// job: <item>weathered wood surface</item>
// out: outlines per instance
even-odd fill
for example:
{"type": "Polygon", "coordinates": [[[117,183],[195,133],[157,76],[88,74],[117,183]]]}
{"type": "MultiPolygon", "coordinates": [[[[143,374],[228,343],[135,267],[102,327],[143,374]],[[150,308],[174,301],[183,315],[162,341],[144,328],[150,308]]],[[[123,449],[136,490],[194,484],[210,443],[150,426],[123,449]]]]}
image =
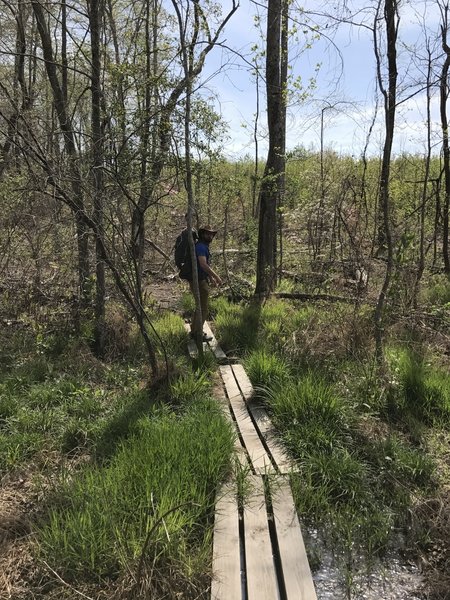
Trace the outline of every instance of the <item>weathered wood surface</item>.
{"type": "Polygon", "coordinates": [[[272,423],[265,409],[258,405],[254,399],[254,389],[248,376],[241,364],[231,366],[240,389],[246,402],[247,408],[253,419],[280,473],[288,473],[293,470],[293,465],[283,447],[277,439],[272,423]]]}
{"type": "Polygon", "coordinates": [[[273,516],[274,520],[286,595],[289,600],[317,600],[316,594],[301,531],[300,525],[290,487],[289,482],[283,478],[271,486],[273,516]]]}
{"type": "Polygon", "coordinates": [[[213,576],[211,588],[211,600],[238,600],[242,597],[241,590],[241,559],[239,529],[239,517],[235,485],[230,483],[224,486],[216,503],[214,531],[213,554],[213,576]]]}
{"type": "MultiPolygon", "coordinates": [[[[246,477],[251,486],[241,514],[243,528],[239,526],[240,518],[236,492],[236,483],[229,483],[225,485],[216,502],[213,550],[213,576],[211,590],[211,600],[241,600],[245,597],[249,600],[279,600],[281,593],[286,600],[317,600],[300,526],[288,480],[282,474],[292,470],[292,465],[280,443],[276,439],[271,421],[264,408],[257,405],[254,396],[254,389],[241,364],[219,366],[223,386],[216,389],[216,396],[227,418],[237,429],[235,447],[239,462],[246,466],[248,459],[256,474],[246,477]],[[282,475],[274,480],[268,480],[272,504],[270,516],[267,509],[262,474],[276,472],[277,469],[282,475]],[[276,538],[276,544],[272,546],[271,532],[276,538]]],[[[213,342],[209,347],[215,354],[220,346],[213,336],[213,342]]],[[[198,356],[194,342],[190,339],[193,357],[198,356]]],[[[208,325],[204,330],[210,335],[211,331],[208,325]]],[[[209,345],[204,343],[206,351],[209,345]]]]}
{"type": "Polygon", "coordinates": [[[235,436],[234,447],[237,459],[241,466],[248,467],[248,457],[246,451],[241,442],[236,425],[232,415],[227,396],[226,396],[224,387],[222,386],[216,388],[215,395],[217,399],[227,421],[232,424],[236,434],[235,436]]]}
{"type": "Polygon", "coordinates": [[[213,338],[208,343],[211,350],[219,362],[223,362],[227,361],[227,356],[220,346],[211,329],[209,323],[205,322],[203,327],[203,331],[213,338]]]}
{"type": "Polygon", "coordinates": [[[272,550],[264,492],[263,477],[255,476],[250,478],[252,488],[250,498],[244,500],[245,557],[248,600],[274,600],[278,598],[278,587],[274,560],[272,550]]]}
{"type": "Polygon", "coordinates": [[[274,469],[269,456],[255,428],[236,382],[231,366],[220,366],[220,371],[223,379],[228,397],[238,429],[251,462],[256,472],[260,473],[273,472],[274,469]]]}

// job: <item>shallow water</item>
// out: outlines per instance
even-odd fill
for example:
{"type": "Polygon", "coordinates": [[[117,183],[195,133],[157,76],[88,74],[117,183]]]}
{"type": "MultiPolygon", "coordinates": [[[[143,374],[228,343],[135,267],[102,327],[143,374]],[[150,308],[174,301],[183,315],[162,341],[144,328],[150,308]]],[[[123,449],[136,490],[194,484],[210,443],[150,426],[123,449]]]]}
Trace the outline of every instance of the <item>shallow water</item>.
{"type": "Polygon", "coordinates": [[[419,592],[423,583],[422,577],[417,566],[407,563],[394,555],[373,563],[369,571],[362,559],[353,560],[351,571],[350,580],[346,582],[342,566],[344,562],[341,557],[335,556],[320,543],[318,532],[308,531],[309,536],[315,550],[319,550],[321,563],[319,569],[313,574],[318,600],[420,600],[421,596],[419,592]]]}

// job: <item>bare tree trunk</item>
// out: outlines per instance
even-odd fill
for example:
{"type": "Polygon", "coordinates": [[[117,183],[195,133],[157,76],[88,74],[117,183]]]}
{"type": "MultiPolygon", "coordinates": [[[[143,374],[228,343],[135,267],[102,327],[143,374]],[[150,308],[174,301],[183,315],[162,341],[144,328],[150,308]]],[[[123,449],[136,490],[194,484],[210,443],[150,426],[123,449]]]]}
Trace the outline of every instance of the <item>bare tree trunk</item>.
{"type": "MultiPolygon", "coordinates": [[[[131,242],[135,259],[138,264],[142,261],[143,243],[145,239],[145,216],[155,186],[159,180],[166,161],[170,146],[171,134],[171,118],[181,96],[186,90],[188,85],[201,73],[207,56],[214,47],[225,26],[238,7],[236,0],[232,0],[232,6],[212,36],[207,22],[198,1],[194,1],[195,13],[199,22],[193,26],[191,35],[189,40],[184,32],[185,42],[192,52],[192,63],[189,76],[184,75],[175,85],[164,104],[159,107],[158,118],[154,135],[158,146],[152,154],[151,168],[146,175],[145,193],[141,195],[132,215],[132,238],[131,242]],[[207,41],[203,43],[198,56],[194,57],[194,52],[198,43],[198,37],[201,29],[206,31],[207,41]]],[[[177,0],[172,0],[172,4],[178,13],[181,9],[181,3],[177,0]]]]}
{"type": "Polygon", "coordinates": [[[280,82],[282,95],[281,100],[281,111],[280,118],[283,124],[281,135],[281,154],[283,163],[280,178],[280,192],[278,196],[278,205],[277,209],[278,219],[278,239],[279,245],[278,282],[281,282],[282,277],[283,261],[283,209],[286,185],[286,157],[286,123],[287,101],[288,60],[289,19],[289,0],[283,0],[282,9],[281,32],[280,82]]]}
{"type": "MultiPolygon", "coordinates": [[[[8,164],[8,160],[12,149],[16,130],[20,116],[27,112],[32,107],[32,81],[27,82],[25,78],[25,60],[27,49],[25,29],[29,15],[24,0],[19,0],[15,15],[16,21],[15,68],[14,91],[14,96],[11,103],[12,114],[8,121],[8,128],[6,137],[0,153],[0,178],[8,164]]],[[[5,93],[5,97],[10,95],[5,93]]]]}
{"type": "Polygon", "coordinates": [[[254,125],[253,134],[253,138],[255,149],[255,158],[254,171],[252,177],[252,215],[255,219],[259,214],[259,206],[257,200],[257,193],[259,173],[259,147],[258,134],[259,112],[259,68],[257,63],[255,68],[256,80],[255,84],[256,88],[256,104],[254,125]]]}
{"type": "MultiPolygon", "coordinates": [[[[178,6],[174,0],[173,3],[178,19],[184,74],[186,81],[186,94],[185,117],[184,121],[185,129],[184,141],[185,149],[185,163],[186,169],[185,182],[188,198],[188,240],[192,269],[192,288],[194,293],[195,305],[195,317],[192,322],[200,327],[193,330],[193,334],[200,357],[203,357],[203,331],[200,324],[202,323],[201,312],[201,306],[197,262],[194,242],[192,234],[192,216],[195,210],[194,203],[190,149],[191,94],[192,90],[193,47],[187,45],[186,32],[183,22],[182,16],[178,6]]],[[[197,5],[195,3],[194,8],[195,13],[194,21],[198,32],[199,25],[199,14],[197,5]]],[[[194,37],[196,37],[196,33],[194,29],[194,37]]]]}
{"type": "MultiPolygon", "coordinates": [[[[381,59],[379,52],[377,33],[377,24],[374,25],[374,47],[376,56],[378,81],[379,87],[384,98],[385,126],[385,137],[380,182],[380,202],[383,218],[384,238],[386,242],[387,255],[385,277],[378,298],[374,314],[376,353],[377,360],[381,363],[383,356],[384,324],[384,315],[386,302],[393,270],[393,245],[391,227],[390,174],[391,158],[395,121],[397,82],[397,68],[396,45],[398,26],[397,0],[384,0],[384,19],[386,30],[388,73],[388,85],[386,89],[381,72],[381,59]]],[[[379,5],[376,18],[378,19],[380,5],[379,5]]]]}
{"type": "Polygon", "coordinates": [[[256,283],[255,296],[259,298],[266,296],[273,290],[276,280],[277,258],[276,254],[277,246],[277,209],[282,187],[282,179],[285,168],[284,144],[285,136],[285,118],[283,121],[283,97],[285,90],[281,77],[281,28],[283,4],[283,0],[268,0],[266,70],[267,105],[269,138],[268,154],[263,179],[261,184],[259,200],[259,229],[256,274],[256,283]]]}
{"type": "MultiPolygon", "coordinates": [[[[123,82],[124,78],[123,74],[119,74],[117,77],[117,81],[112,83],[114,91],[117,95],[119,105],[119,109],[117,112],[117,117],[119,125],[120,135],[120,141],[121,151],[126,145],[126,121],[125,98],[123,82]]],[[[112,0],[107,0],[107,6],[106,8],[110,31],[111,31],[112,41],[114,49],[114,55],[116,67],[120,66],[122,61],[121,60],[117,30],[112,0]]]]}
{"type": "Polygon", "coordinates": [[[435,194],[434,192],[435,198],[434,227],[433,242],[433,258],[432,265],[435,269],[438,259],[438,246],[439,228],[441,209],[441,186],[442,172],[439,177],[436,181],[435,194]]]}
{"type": "Polygon", "coordinates": [[[136,268],[136,272],[138,280],[138,285],[141,286],[144,253],[145,231],[145,213],[150,204],[152,191],[154,186],[154,182],[148,181],[148,172],[150,136],[151,111],[152,49],[150,20],[151,16],[150,4],[151,0],[146,0],[145,17],[145,54],[146,58],[145,75],[143,118],[143,122],[141,128],[141,143],[140,194],[138,202],[132,215],[132,253],[136,268]]]}
{"type": "Polygon", "coordinates": [[[421,198],[421,202],[419,214],[419,258],[412,299],[414,308],[417,308],[417,304],[419,288],[425,267],[425,256],[426,252],[425,245],[425,226],[426,206],[428,199],[428,189],[430,172],[431,150],[431,99],[432,77],[432,65],[431,52],[429,46],[427,47],[428,59],[428,66],[427,75],[426,94],[427,102],[426,106],[427,116],[427,154],[425,158],[425,171],[421,198]]]}
{"type": "Polygon", "coordinates": [[[78,267],[80,294],[82,304],[87,305],[89,301],[89,287],[88,287],[90,272],[89,260],[88,231],[84,220],[81,215],[84,210],[83,193],[80,174],[77,164],[77,154],[72,124],[59,80],[53,52],[51,37],[47,24],[42,6],[38,0],[31,0],[41,41],[47,74],[52,91],[54,103],[60,127],[62,131],[65,149],[69,159],[70,178],[73,196],[77,208],[74,212],[76,225],[78,253],[78,267]]]}
{"type": "Polygon", "coordinates": [[[445,191],[444,201],[442,206],[443,220],[443,227],[442,231],[443,237],[443,253],[444,269],[446,274],[450,275],[449,236],[450,185],[450,157],[449,138],[447,108],[447,102],[449,94],[448,80],[448,76],[450,64],[450,48],[447,43],[449,6],[446,4],[442,9],[442,22],[441,29],[442,47],[445,53],[445,60],[442,67],[440,83],[440,109],[442,133],[443,162],[445,191]]]}
{"type": "Polygon", "coordinates": [[[61,70],[62,90],[64,102],[67,104],[68,92],[67,86],[68,82],[68,73],[67,50],[67,9],[66,0],[61,0],[61,62],[62,66],[61,70]]]}
{"type": "Polygon", "coordinates": [[[100,0],[90,0],[89,7],[89,17],[91,44],[91,52],[92,64],[91,77],[92,115],[91,119],[92,133],[92,160],[94,203],[93,219],[96,225],[96,286],[95,309],[94,342],[94,349],[97,355],[103,357],[105,349],[105,265],[102,249],[104,245],[98,238],[104,237],[103,197],[104,193],[103,187],[104,135],[102,130],[101,113],[101,100],[102,96],[101,83],[100,31],[101,25],[100,0]]]}

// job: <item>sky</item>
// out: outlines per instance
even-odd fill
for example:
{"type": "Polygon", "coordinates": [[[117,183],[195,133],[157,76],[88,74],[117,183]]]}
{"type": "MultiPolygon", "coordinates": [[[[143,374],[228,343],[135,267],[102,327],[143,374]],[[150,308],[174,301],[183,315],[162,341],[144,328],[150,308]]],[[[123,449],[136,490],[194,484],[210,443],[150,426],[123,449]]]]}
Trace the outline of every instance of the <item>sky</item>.
{"type": "MultiPolygon", "coordinates": [[[[323,117],[323,141],[325,149],[332,149],[340,154],[361,155],[375,110],[376,77],[372,35],[370,28],[344,24],[334,33],[331,26],[325,28],[321,39],[313,41],[309,50],[299,53],[299,44],[293,42],[290,49],[290,64],[292,77],[301,77],[304,84],[314,77],[315,87],[303,102],[292,99],[288,109],[287,146],[290,150],[299,145],[316,150],[320,149],[321,121],[323,117]],[[321,68],[316,72],[318,62],[321,68]]],[[[202,80],[204,86],[203,95],[214,98],[215,106],[229,126],[229,137],[224,146],[224,152],[230,158],[254,154],[253,131],[256,108],[256,85],[247,62],[251,57],[253,44],[265,45],[254,23],[254,16],[259,14],[264,18],[266,2],[259,4],[249,0],[241,0],[240,7],[228,24],[221,38],[222,44],[233,51],[217,46],[208,57],[202,80]]],[[[436,36],[439,23],[439,12],[436,0],[404,0],[400,7],[400,21],[398,53],[399,86],[406,88],[398,93],[402,101],[397,111],[397,122],[393,153],[425,153],[425,132],[426,98],[423,92],[406,99],[412,93],[407,87],[412,79],[418,81],[417,66],[410,56],[423,56],[424,26],[436,36]]],[[[353,12],[358,11],[357,21],[371,23],[373,12],[364,8],[375,5],[374,0],[347,0],[346,5],[353,12]]],[[[266,128],[264,82],[260,81],[259,149],[262,155],[266,149],[265,138],[266,128]]],[[[383,141],[382,110],[380,105],[377,121],[373,130],[368,153],[379,154],[383,141]]],[[[439,99],[436,91],[432,104],[432,119],[437,153],[439,150],[439,99]]],[[[306,0],[302,5],[318,13],[322,10],[331,10],[336,2],[330,1],[321,9],[319,0],[306,0]]],[[[296,22],[302,19],[293,2],[291,12],[296,22]]],[[[299,26],[299,37],[302,42],[306,28],[299,26]]],[[[224,13],[231,3],[226,0],[221,0],[224,13]]],[[[265,29],[265,22],[261,22],[261,29],[265,29]]]]}

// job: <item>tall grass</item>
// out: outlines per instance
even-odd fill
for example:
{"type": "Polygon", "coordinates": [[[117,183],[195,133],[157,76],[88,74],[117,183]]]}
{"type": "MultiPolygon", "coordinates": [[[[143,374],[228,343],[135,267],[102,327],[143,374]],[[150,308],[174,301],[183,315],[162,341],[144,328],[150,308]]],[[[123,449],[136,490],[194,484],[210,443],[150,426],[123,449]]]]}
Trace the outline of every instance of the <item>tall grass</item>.
{"type": "Polygon", "coordinates": [[[290,321],[289,317],[292,313],[289,305],[278,300],[271,300],[262,306],[256,304],[242,305],[230,304],[223,299],[220,301],[216,301],[214,306],[216,314],[215,319],[215,325],[222,344],[228,351],[245,354],[257,348],[271,351],[275,348],[281,349],[286,341],[286,337],[290,331],[290,321]]]}
{"type": "Polygon", "coordinates": [[[269,395],[269,401],[275,423],[280,430],[287,444],[295,455],[301,459],[306,455],[319,450],[330,450],[341,445],[350,433],[354,418],[343,399],[338,396],[332,386],[327,383],[321,376],[313,372],[309,372],[289,384],[276,387],[269,395]]]}
{"type": "Polygon", "coordinates": [[[430,304],[440,306],[444,306],[450,304],[450,282],[448,276],[442,275],[435,275],[428,284],[426,290],[426,299],[430,304]]]}
{"type": "Polygon", "coordinates": [[[173,313],[166,313],[162,315],[158,315],[152,318],[152,322],[154,329],[149,332],[154,339],[155,344],[159,351],[162,352],[161,343],[169,357],[173,358],[181,354],[186,343],[186,334],[183,321],[181,317],[173,313]]]}
{"type": "Polygon", "coordinates": [[[40,461],[46,461],[46,455],[57,452],[90,451],[98,444],[109,424],[116,416],[126,397],[133,394],[140,377],[140,369],[120,362],[99,365],[99,361],[84,354],[85,348],[75,345],[69,339],[61,356],[54,356],[52,343],[40,341],[38,345],[28,338],[27,354],[18,342],[10,345],[10,365],[4,368],[0,385],[0,474],[31,462],[37,466],[40,461]]]}
{"type": "Polygon", "coordinates": [[[418,488],[428,489],[433,483],[434,466],[430,458],[397,436],[375,438],[361,434],[359,416],[345,399],[319,374],[310,371],[295,382],[277,388],[268,396],[274,420],[289,450],[299,465],[299,474],[294,476],[297,506],[303,516],[326,527],[329,535],[339,547],[347,545],[369,553],[384,551],[392,540],[392,527],[406,524],[405,516],[418,488]]]}
{"type": "Polygon", "coordinates": [[[256,350],[248,354],[245,360],[245,367],[248,374],[253,383],[253,385],[260,389],[269,388],[273,389],[282,385],[288,381],[290,377],[290,369],[284,360],[275,354],[271,353],[263,349],[261,350],[256,350]]]}
{"type": "Polygon", "coordinates": [[[82,577],[98,580],[106,576],[115,576],[124,568],[135,569],[142,552],[147,535],[151,532],[150,546],[146,549],[153,561],[187,563],[190,545],[194,552],[204,544],[202,528],[211,516],[215,490],[228,469],[233,445],[232,432],[212,402],[205,400],[180,417],[166,410],[159,410],[140,420],[133,435],[124,443],[107,468],[92,468],[72,481],[68,481],[63,485],[59,505],[50,509],[37,532],[37,537],[41,554],[50,565],[58,565],[59,572],[71,580],[82,577]]]}
{"type": "Polygon", "coordinates": [[[223,302],[215,317],[215,326],[222,345],[230,352],[237,353],[244,353],[249,350],[254,348],[257,342],[258,324],[260,313],[259,307],[255,306],[244,307],[239,305],[230,304],[223,302]]]}
{"type": "Polygon", "coordinates": [[[250,344],[239,339],[246,326],[244,319],[245,308],[238,306],[219,306],[220,337],[241,350],[250,379],[263,395],[279,434],[298,466],[298,473],[292,476],[294,492],[299,513],[316,527],[320,525],[337,547],[346,551],[371,554],[386,550],[393,541],[393,529],[405,527],[417,495],[432,493],[436,465],[421,447],[421,438],[410,436],[413,418],[423,426],[435,424],[441,426],[448,418],[449,381],[443,373],[427,365],[423,358],[419,361],[406,351],[397,349],[389,359],[392,380],[387,388],[370,358],[368,310],[349,307],[331,308],[305,306],[295,309],[291,306],[269,301],[249,324],[250,344]]]}
{"type": "Polygon", "coordinates": [[[393,375],[391,385],[387,395],[386,409],[388,417],[403,421],[409,415],[427,425],[441,424],[447,427],[450,423],[450,378],[440,370],[426,363],[425,358],[419,353],[408,348],[401,348],[395,347],[389,349],[388,357],[393,375]]]}

